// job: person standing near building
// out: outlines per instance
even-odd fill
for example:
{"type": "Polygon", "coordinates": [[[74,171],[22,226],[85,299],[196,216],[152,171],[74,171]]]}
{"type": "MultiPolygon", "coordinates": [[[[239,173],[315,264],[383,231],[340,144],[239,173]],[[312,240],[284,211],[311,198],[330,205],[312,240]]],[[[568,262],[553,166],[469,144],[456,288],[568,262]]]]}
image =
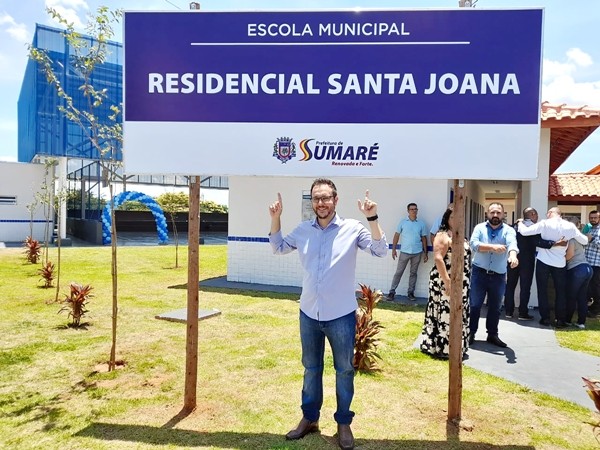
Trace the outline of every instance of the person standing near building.
{"type": "MultiPolygon", "coordinates": [[[[512,318],[514,313],[515,304],[514,299],[515,290],[518,282],[520,285],[518,320],[533,320],[533,316],[529,314],[528,307],[535,267],[536,252],[536,248],[539,235],[533,236],[524,236],[517,231],[516,237],[519,250],[518,256],[519,264],[513,268],[507,267],[507,280],[504,301],[506,318],[512,318]]],[[[538,213],[533,207],[528,207],[523,210],[523,222],[526,227],[538,222],[538,213]]],[[[519,226],[515,223],[515,229],[519,226]]]]}
{"type": "Polygon", "coordinates": [[[504,208],[502,204],[496,202],[489,205],[487,211],[487,221],[479,224],[474,228],[470,241],[470,245],[474,254],[472,263],[470,305],[470,328],[469,345],[474,343],[484,300],[487,296],[488,311],[486,316],[487,342],[500,347],[508,346],[498,337],[498,329],[502,299],[505,291],[507,263],[512,269],[520,263],[517,257],[518,251],[515,229],[503,223],[504,215],[504,208]]]}
{"type": "MultiPolygon", "coordinates": [[[[588,311],[588,286],[593,274],[593,271],[585,256],[585,247],[573,238],[568,243],[566,254],[567,280],[567,297],[565,321],[570,324],[576,310],[577,312],[577,323],[574,325],[580,329],[585,329],[586,318],[588,311]]],[[[566,218],[578,228],[581,226],[580,220],[576,217],[566,218]]]]}
{"type": "Polygon", "coordinates": [[[333,417],[338,425],[338,442],[342,449],[354,449],[354,438],[350,427],[354,414],[350,409],[354,393],[354,370],[353,363],[357,306],[355,272],[358,250],[364,250],[374,256],[385,257],[388,248],[385,236],[378,222],[377,204],[370,199],[368,190],[363,201],[358,200],[358,209],[365,215],[370,231],[358,220],[341,218],[336,212],[338,198],[336,185],[330,179],[318,178],[311,185],[311,199],[316,218],[299,224],[291,233],[284,237],[281,232],[282,197],[278,193],[278,199],[269,206],[271,221],[269,240],[274,253],[282,255],[297,250],[304,273],[300,301],[300,334],[304,372],[301,409],[304,415],[296,428],[287,433],[286,440],[296,440],[320,429],[318,423],[323,399],[323,381],[325,338],[330,342],[336,374],[336,389],[337,409],[333,417]]]}
{"type": "MultiPolygon", "coordinates": [[[[582,230],[582,233],[587,235],[591,230],[593,226],[593,225],[590,221],[583,226],[582,230]]],[[[589,215],[592,215],[593,214],[597,216],[598,215],[598,211],[594,210],[589,213],[589,215]]],[[[598,219],[598,217],[596,217],[596,222],[598,219]]]]}
{"type": "MultiPolygon", "coordinates": [[[[429,293],[421,335],[420,351],[437,358],[449,359],[450,304],[451,286],[452,230],[456,228],[453,209],[448,208],[442,218],[439,229],[436,233],[433,246],[433,258],[434,264],[430,272],[429,293]]],[[[471,263],[471,251],[467,241],[465,239],[464,244],[463,264],[457,269],[462,271],[462,351],[464,356],[468,349],[469,325],[469,298],[471,263]]]]}
{"type": "MultiPolygon", "coordinates": [[[[550,316],[550,307],[548,295],[548,280],[552,275],[555,293],[555,327],[560,328],[566,327],[566,284],[567,280],[566,257],[566,245],[554,245],[549,248],[538,247],[535,273],[541,325],[551,325],[550,316]]],[[[548,210],[546,219],[527,227],[521,222],[518,226],[518,231],[524,236],[531,236],[539,233],[542,239],[557,242],[567,242],[571,239],[575,239],[583,245],[587,245],[588,238],[580,232],[574,224],[562,219],[559,207],[553,207],[548,210]]]]}
{"type": "Polygon", "coordinates": [[[418,212],[418,208],[416,203],[409,203],[407,206],[408,217],[402,220],[399,224],[393,238],[392,249],[392,257],[395,261],[398,256],[398,261],[396,271],[393,277],[390,290],[387,298],[392,301],[395,296],[397,288],[408,263],[410,263],[409,287],[408,285],[407,295],[410,300],[416,300],[414,293],[416,286],[418,269],[421,259],[422,253],[424,262],[428,262],[427,231],[425,223],[417,218],[418,212]],[[400,254],[397,253],[397,245],[400,240],[400,254]]]}
{"type": "MultiPolygon", "coordinates": [[[[442,221],[443,215],[440,215],[435,221],[430,229],[430,241],[433,248],[435,237],[440,228],[442,221]]],[[[447,209],[449,209],[453,210],[454,205],[452,202],[448,204],[447,209]]]]}
{"type": "Polygon", "coordinates": [[[592,267],[593,271],[593,275],[588,288],[588,297],[592,302],[589,308],[589,316],[594,317],[598,316],[600,313],[600,213],[596,210],[594,210],[589,213],[589,223],[591,226],[588,231],[589,242],[585,249],[585,255],[588,262],[592,267]]]}

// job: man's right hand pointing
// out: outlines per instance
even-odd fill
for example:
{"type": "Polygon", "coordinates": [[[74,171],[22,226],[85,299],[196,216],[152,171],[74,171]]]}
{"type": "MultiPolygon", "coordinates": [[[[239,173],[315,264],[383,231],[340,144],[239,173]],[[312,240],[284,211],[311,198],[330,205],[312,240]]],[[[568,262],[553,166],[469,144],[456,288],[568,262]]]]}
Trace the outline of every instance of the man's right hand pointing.
{"type": "Polygon", "coordinates": [[[281,216],[283,209],[282,198],[280,193],[277,194],[278,200],[273,203],[269,206],[269,210],[271,218],[278,218],[281,216]]]}

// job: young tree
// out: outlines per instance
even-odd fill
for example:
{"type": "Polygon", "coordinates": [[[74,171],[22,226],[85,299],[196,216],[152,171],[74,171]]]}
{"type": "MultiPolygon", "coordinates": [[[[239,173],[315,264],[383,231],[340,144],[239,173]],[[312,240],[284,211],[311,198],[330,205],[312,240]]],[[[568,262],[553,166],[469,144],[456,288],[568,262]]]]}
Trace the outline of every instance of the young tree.
{"type": "Polygon", "coordinates": [[[119,177],[116,172],[120,162],[116,159],[117,152],[122,146],[122,128],[118,120],[121,110],[120,105],[109,105],[110,112],[108,124],[100,119],[98,112],[108,98],[106,89],[97,90],[93,84],[93,71],[105,62],[108,52],[108,41],[114,36],[113,25],[119,21],[122,15],[120,10],[112,11],[103,6],[97,9],[95,15],[89,16],[86,31],[92,40],[83,38],[74,28],[74,24],[70,23],[54,8],[47,8],[47,13],[65,27],[64,36],[70,48],[69,60],[70,70],[79,75],[81,82],[79,90],[84,99],[84,107],[79,107],[73,98],[74,93],[67,92],[61,83],[60,78],[55,71],[53,62],[46,51],[29,46],[29,57],[37,61],[49,84],[54,87],[61,102],[58,108],[66,119],[78,125],[91,145],[98,153],[103,176],[103,182],[108,186],[111,200],[111,212],[112,226],[111,230],[112,244],[111,272],[112,276],[112,342],[108,367],[109,371],[114,370],[116,363],[116,346],[118,301],[116,229],[114,214],[113,187],[115,182],[119,177]]]}
{"type": "Polygon", "coordinates": [[[36,202],[42,204],[45,221],[44,224],[44,243],[42,257],[46,265],[48,262],[48,252],[50,237],[50,227],[53,211],[55,176],[55,167],[58,161],[54,158],[47,158],[44,160],[45,172],[44,177],[40,187],[40,190],[35,194],[36,202]]]}
{"type": "Polygon", "coordinates": [[[30,231],[29,236],[32,240],[33,238],[33,223],[35,211],[38,209],[39,205],[39,199],[36,192],[36,194],[31,203],[27,204],[26,207],[29,212],[30,216],[30,231]]]}
{"type": "Polygon", "coordinates": [[[162,207],[164,212],[168,213],[171,219],[175,244],[175,268],[179,268],[178,261],[178,234],[175,219],[175,214],[179,212],[188,211],[189,209],[189,196],[183,192],[173,193],[167,193],[169,192],[159,195],[156,202],[162,207]]]}
{"type": "MultiPolygon", "coordinates": [[[[62,206],[66,200],[66,191],[63,186],[57,190],[57,189],[53,187],[55,194],[54,202],[53,202],[56,213],[56,222],[58,226],[56,242],[57,248],[56,280],[55,302],[59,302],[60,285],[61,263],[61,248],[62,244],[60,226],[62,222],[62,206]]],[[[53,177],[53,186],[56,181],[56,177],[53,177]]],[[[47,260],[46,267],[50,267],[47,260]]]]}

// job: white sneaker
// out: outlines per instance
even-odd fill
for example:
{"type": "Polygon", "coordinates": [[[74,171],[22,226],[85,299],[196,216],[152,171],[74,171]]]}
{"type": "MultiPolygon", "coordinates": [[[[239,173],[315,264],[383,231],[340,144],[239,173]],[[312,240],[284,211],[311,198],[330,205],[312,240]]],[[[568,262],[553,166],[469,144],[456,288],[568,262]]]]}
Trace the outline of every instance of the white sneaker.
{"type": "Polygon", "coordinates": [[[585,329],[585,324],[581,324],[577,323],[578,324],[574,324],[574,326],[580,329],[585,329]]]}

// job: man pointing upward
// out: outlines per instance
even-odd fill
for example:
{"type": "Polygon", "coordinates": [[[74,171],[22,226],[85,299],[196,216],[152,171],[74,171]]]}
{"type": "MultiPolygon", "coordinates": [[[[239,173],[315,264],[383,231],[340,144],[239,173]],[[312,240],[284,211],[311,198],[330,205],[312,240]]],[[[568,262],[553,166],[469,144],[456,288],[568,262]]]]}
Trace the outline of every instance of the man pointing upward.
{"type": "Polygon", "coordinates": [[[334,366],[336,371],[336,389],[337,409],[333,417],[338,425],[338,442],[342,449],[354,449],[354,439],[350,426],[354,413],[350,409],[354,393],[354,372],[353,361],[356,321],[355,312],[357,308],[355,273],[358,250],[364,250],[375,256],[382,257],[386,255],[388,246],[383,232],[378,222],[377,204],[369,198],[368,189],[363,202],[358,199],[358,209],[366,218],[370,231],[359,220],[342,218],[336,212],[338,198],[336,185],[330,179],[318,178],[311,185],[311,203],[317,218],[300,223],[290,234],[283,237],[281,232],[282,196],[278,193],[276,202],[270,204],[271,227],[269,235],[270,244],[275,254],[287,254],[297,249],[303,270],[303,280],[300,301],[300,333],[304,374],[301,402],[303,416],[297,427],[289,432],[285,437],[291,440],[303,438],[307,434],[318,431],[320,412],[323,401],[323,377],[325,338],[329,341],[332,350],[334,366]]]}

